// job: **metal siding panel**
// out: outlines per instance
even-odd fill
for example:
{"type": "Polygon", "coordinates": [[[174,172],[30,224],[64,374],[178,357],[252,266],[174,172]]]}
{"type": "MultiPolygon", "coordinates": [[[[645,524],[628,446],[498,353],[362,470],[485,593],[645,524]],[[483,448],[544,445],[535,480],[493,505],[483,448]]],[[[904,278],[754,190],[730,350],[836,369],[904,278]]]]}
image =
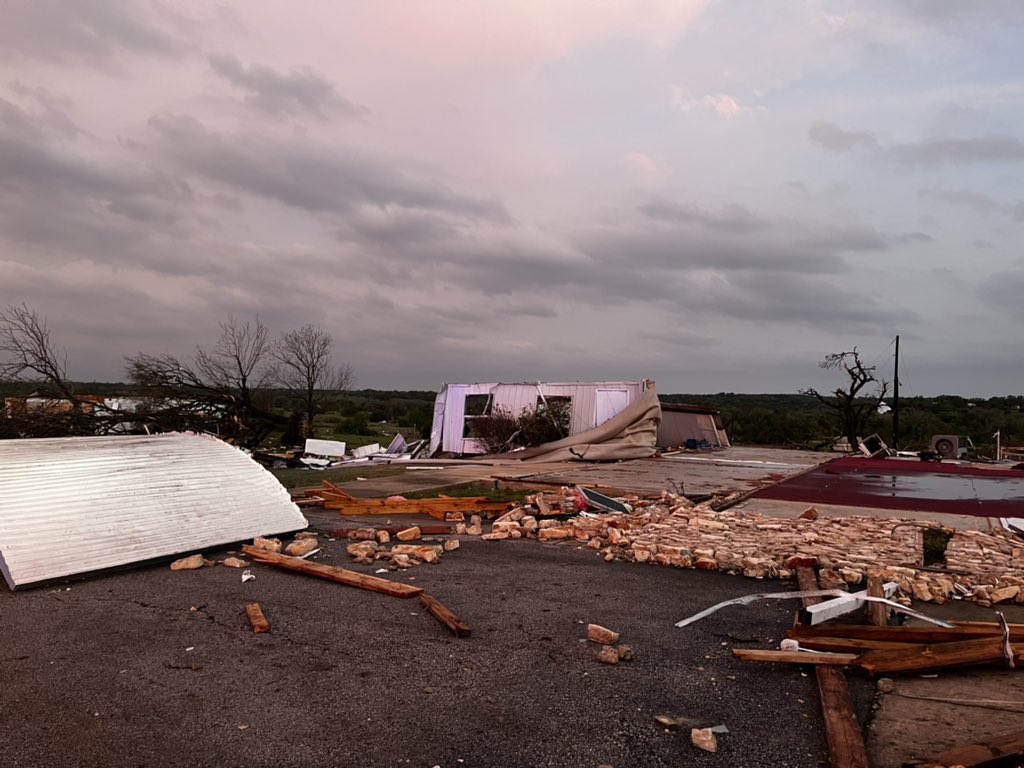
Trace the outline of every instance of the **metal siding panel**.
{"type": "Polygon", "coordinates": [[[188,552],[307,527],[307,521],[274,476],[238,449],[212,437],[174,433],[161,435],[9,440],[0,441],[0,565],[11,589],[18,586],[188,552]]]}

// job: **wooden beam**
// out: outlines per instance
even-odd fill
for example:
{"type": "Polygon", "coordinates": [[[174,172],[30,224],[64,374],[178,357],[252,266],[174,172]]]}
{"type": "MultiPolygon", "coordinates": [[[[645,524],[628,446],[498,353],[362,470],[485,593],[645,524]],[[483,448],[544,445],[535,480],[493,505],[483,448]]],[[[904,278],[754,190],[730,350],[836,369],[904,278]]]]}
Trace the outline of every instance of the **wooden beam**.
{"type": "MultiPolygon", "coordinates": [[[[872,674],[891,674],[905,672],[916,672],[989,663],[1005,663],[1003,637],[986,637],[969,640],[931,644],[910,645],[900,649],[892,649],[867,651],[861,655],[859,665],[872,674]]],[[[1015,659],[1020,659],[1024,651],[1024,645],[1011,645],[1015,659]]]]}
{"type": "Polygon", "coordinates": [[[250,603],[245,606],[246,615],[254,634],[265,633],[270,631],[269,623],[265,617],[259,603],[250,603]]]}
{"type": "Polygon", "coordinates": [[[340,487],[329,481],[325,480],[321,482],[323,490],[342,497],[354,500],[355,498],[340,487]]]}
{"type": "MultiPolygon", "coordinates": [[[[920,644],[931,644],[989,637],[1003,637],[1003,631],[997,623],[958,624],[955,628],[893,626],[879,627],[868,625],[834,625],[823,627],[813,627],[805,625],[797,625],[788,631],[787,635],[799,640],[804,638],[818,636],[844,637],[864,639],[872,639],[920,644]]],[[[1011,642],[1024,643],[1024,625],[1012,623],[1009,627],[1011,642]]]]}
{"type": "Polygon", "coordinates": [[[734,649],[732,653],[735,658],[744,661],[768,662],[837,666],[847,666],[855,664],[858,658],[858,654],[848,653],[808,653],[797,651],[765,650],[758,649],[734,649]]]}
{"type": "MultiPolygon", "coordinates": [[[[888,608],[883,604],[871,601],[867,603],[867,610],[868,618],[871,624],[877,626],[886,626],[888,623],[888,608]]],[[[884,597],[889,596],[884,593],[883,579],[880,573],[869,573],[867,579],[867,595],[874,597],[884,597]]]]}
{"type": "MultiPolygon", "coordinates": [[[[834,666],[816,666],[815,671],[818,684],[831,768],[869,768],[867,754],[862,731],[853,712],[846,678],[841,668],[834,666]]],[[[795,569],[800,590],[813,590],[818,588],[817,577],[811,568],[802,567],[795,569]]],[[[804,598],[804,608],[821,602],[821,598],[804,598]]]]}
{"type": "Polygon", "coordinates": [[[459,637],[468,637],[471,633],[470,627],[462,621],[449,609],[434,597],[424,592],[419,596],[421,604],[436,618],[452,630],[455,635],[459,637]]]}
{"type": "Polygon", "coordinates": [[[798,640],[800,647],[815,650],[837,652],[860,652],[869,650],[906,648],[908,644],[894,641],[870,640],[840,637],[816,637],[810,638],[802,638],[798,640]]]}
{"type": "Polygon", "coordinates": [[[352,586],[396,597],[405,598],[415,597],[423,592],[423,588],[391,581],[345,569],[304,560],[300,558],[266,552],[248,545],[243,545],[243,551],[258,562],[264,563],[352,586]]]}
{"type": "MultiPolygon", "coordinates": [[[[807,606],[805,610],[809,617],[809,623],[813,625],[850,613],[862,607],[867,602],[863,599],[869,595],[867,589],[857,592],[830,599],[815,605],[807,606]]],[[[898,588],[898,584],[894,582],[889,582],[882,585],[880,597],[891,597],[898,588]]]]}
{"type": "Polygon", "coordinates": [[[961,766],[965,768],[980,768],[991,765],[1003,765],[1007,757],[1024,755],[1024,729],[997,736],[984,742],[956,747],[926,759],[904,762],[904,768],[947,768],[951,766],[961,766]]]}

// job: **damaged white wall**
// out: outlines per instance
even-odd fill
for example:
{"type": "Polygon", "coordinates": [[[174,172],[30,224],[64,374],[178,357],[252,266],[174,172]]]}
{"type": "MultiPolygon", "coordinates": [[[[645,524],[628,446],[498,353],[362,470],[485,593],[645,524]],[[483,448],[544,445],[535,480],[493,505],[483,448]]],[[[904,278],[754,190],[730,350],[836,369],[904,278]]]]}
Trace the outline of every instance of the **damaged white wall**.
{"type": "Polygon", "coordinates": [[[11,589],[39,582],[169,556],[304,528],[308,523],[277,479],[240,450],[209,436],[175,433],[162,435],[0,440],[0,569],[11,589]]]}
{"type": "Polygon", "coordinates": [[[485,449],[479,441],[466,436],[466,397],[476,395],[489,395],[491,411],[499,408],[517,416],[524,411],[533,411],[544,398],[571,398],[571,412],[570,435],[583,433],[607,421],[622,411],[639,398],[649,383],[645,381],[547,383],[543,382],[523,383],[445,384],[436,398],[430,448],[431,455],[438,450],[459,454],[473,454],[484,453],[485,449]]]}

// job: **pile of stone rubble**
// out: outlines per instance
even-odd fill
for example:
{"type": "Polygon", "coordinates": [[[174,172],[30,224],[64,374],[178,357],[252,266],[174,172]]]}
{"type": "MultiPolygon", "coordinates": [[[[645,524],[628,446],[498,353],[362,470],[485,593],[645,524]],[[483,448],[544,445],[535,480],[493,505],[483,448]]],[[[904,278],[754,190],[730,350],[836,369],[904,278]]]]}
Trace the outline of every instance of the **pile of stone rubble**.
{"type": "MultiPolygon", "coordinates": [[[[898,582],[900,600],[914,599],[938,603],[953,599],[968,599],[983,605],[1011,602],[1024,603],[1024,541],[1005,531],[952,530],[932,522],[862,517],[821,518],[812,509],[797,519],[771,518],[736,510],[714,511],[711,502],[696,504],[667,492],[656,500],[629,499],[631,513],[585,513],[563,521],[536,518],[532,505],[517,508],[496,519],[484,539],[534,538],[544,541],[576,540],[601,553],[605,559],[722,571],[757,578],[789,579],[795,566],[817,565],[822,588],[831,589],[863,585],[869,573],[879,573],[885,581],[898,582]],[[946,548],[944,564],[924,569],[923,529],[937,528],[951,535],[946,548]]],[[[473,531],[463,528],[460,533],[478,533],[476,524],[473,531]]],[[[568,500],[573,492],[564,488],[568,500]]]]}

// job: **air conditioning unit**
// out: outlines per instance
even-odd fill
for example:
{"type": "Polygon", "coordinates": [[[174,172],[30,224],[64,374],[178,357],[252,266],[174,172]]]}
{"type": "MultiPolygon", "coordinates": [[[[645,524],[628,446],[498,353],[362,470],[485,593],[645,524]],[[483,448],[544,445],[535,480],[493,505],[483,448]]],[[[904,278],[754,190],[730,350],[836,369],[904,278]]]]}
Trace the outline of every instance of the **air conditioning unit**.
{"type": "Polygon", "coordinates": [[[966,456],[969,448],[974,448],[973,444],[968,436],[948,435],[934,435],[931,442],[931,447],[932,451],[944,459],[958,459],[966,456]]]}

